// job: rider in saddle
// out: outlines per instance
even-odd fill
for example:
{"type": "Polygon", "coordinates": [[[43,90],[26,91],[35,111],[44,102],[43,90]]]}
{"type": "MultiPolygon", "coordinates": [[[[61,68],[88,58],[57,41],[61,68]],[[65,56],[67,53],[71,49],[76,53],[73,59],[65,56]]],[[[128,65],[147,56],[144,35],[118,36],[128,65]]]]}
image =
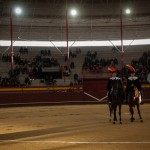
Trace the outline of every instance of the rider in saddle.
{"type": "Polygon", "coordinates": [[[138,78],[138,77],[135,76],[135,69],[130,65],[126,65],[126,66],[129,71],[130,76],[129,76],[127,80],[126,91],[126,103],[128,103],[128,95],[131,89],[132,86],[133,88],[133,86],[137,88],[139,92],[139,95],[140,103],[143,104],[142,95],[142,90],[140,82],[138,78]]]}
{"type": "Polygon", "coordinates": [[[108,69],[112,74],[111,78],[109,78],[107,86],[108,103],[110,104],[112,103],[113,93],[115,92],[117,94],[118,98],[121,98],[121,102],[123,102],[123,87],[121,79],[118,77],[117,76],[117,68],[116,68],[113,66],[109,66],[108,69]]]}

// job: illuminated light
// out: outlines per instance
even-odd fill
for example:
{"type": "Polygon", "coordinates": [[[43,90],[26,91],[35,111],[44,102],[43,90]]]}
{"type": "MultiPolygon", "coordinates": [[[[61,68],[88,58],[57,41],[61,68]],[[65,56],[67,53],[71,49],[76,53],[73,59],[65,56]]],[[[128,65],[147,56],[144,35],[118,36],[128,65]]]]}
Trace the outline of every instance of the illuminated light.
{"type": "MultiPolygon", "coordinates": [[[[27,41],[13,41],[13,46],[21,46],[19,47],[23,46],[36,47],[54,47],[54,45],[57,47],[66,47],[66,41],[53,41],[53,44],[48,41],[29,41],[25,40],[27,41]]],[[[73,42],[75,41],[69,41],[69,46],[74,47],[88,47],[105,46],[111,46],[116,45],[114,46],[119,46],[121,45],[121,41],[119,40],[112,40],[111,42],[109,41],[79,41],[73,42]]],[[[124,46],[128,46],[131,45],[129,46],[140,45],[150,45],[150,39],[137,39],[135,40],[123,40],[124,46]]],[[[9,46],[11,45],[11,41],[7,40],[0,40],[0,46],[9,46]]]]}
{"type": "Polygon", "coordinates": [[[19,15],[20,14],[22,13],[22,9],[18,7],[16,8],[15,9],[15,13],[19,15]]]}
{"type": "Polygon", "coordinates": [[[126,14],[130,14],[131,12],[131,10],[130,9],[126,9],[125,13],[126,11],[126,14]]]}
{"type": "Polygon", "coordinates": [[[78,15],[77,14],[77,11],[74,9],[71,10],[71,15],[74,16],[78,15]]]}

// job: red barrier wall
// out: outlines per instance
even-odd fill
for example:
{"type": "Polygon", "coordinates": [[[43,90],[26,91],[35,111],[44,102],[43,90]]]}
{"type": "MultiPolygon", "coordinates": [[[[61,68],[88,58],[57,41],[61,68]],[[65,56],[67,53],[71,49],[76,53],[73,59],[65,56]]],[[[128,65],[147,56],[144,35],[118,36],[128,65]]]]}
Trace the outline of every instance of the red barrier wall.
{"type": "Polygon", "coordinates": [[[104,78],[100,79],[102,78],[98,79],[84,79],[83,82],[83,90],[88,93],[90,93],[90,94],[95,96],[96,97],[101,98],[106,96],[107,92],[106,90],[108,79],[104,78]]]}
{"type": "MultiPolygon", "coordinates": [[[[106,88],[108,80],[109,79],[87,79],[83,80],[83,91],[79,89],[80,90],[73,90],[72,92],[68,92],[67,90],[71,88],[70,87],[66,87],[62,87],[62,91],[60,86],[59,89],[60,91],[56,91],[58,90],[58,87],[56,87],[56,90],[52,91],[48,90],[48,88],[36,87],[35,89],[33,88],[27,88],[17,90],[17,88],[13,88],[9,89],[9,87],[7,92],[6,89],[8,88],[2,89],[1,87],[0,98],[0,105],[3,106],[5,105],[3,104],[12,104],[16,103],[21,104],[28,104],[26,103],[35,104],[61,104],[75,104],[96,103],[101,103],[95,98],[101,99],[105,97],[106,97],[106,92],[107,94],[106,88]],[[65,88],[66,88],[66,92],[65,89],[65,88]]],[[[145,85],[143,85],[143,97],[145,102],[150,102],[150,90],[149,86],[145,85]]],[[[105,100],[101,102],[106,102],[107,99],[105,99],[105,100]]]]}
{"type": "MultiPolygon", "coordinates": [[[[108,78],[100,78],[98,79],[84,79],[83,82],[83,90],[86,92],[90,93],[95,96],[100,98],[101,97],[107,96],[106,95],[107,92],[106,89],[108,81],[108,78]]],[[[143,100],[144,98],[146,102],[147,101],[150,100],[150,84],[144,84],[142,85],[143,93],[143,100]]]]}
{"type": "Polygon", "coordinates": [[[1,105],[8,104],[29,104],[27,103],[34,104],[64,104],[71,104],[82,103],[80,104],[89,103],[95,103],[99,102],[90,97],[86,95],[82,92],[48,92],[44,93],[44,92],[33,93],[29,92],[31,93],[0,93],[0,103],[1,105]]]}

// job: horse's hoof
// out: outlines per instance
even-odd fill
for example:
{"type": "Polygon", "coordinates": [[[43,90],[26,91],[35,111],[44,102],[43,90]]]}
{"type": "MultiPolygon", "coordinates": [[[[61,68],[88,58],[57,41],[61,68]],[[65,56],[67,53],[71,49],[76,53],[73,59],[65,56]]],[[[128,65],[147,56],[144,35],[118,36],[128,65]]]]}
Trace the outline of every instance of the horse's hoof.
{"type": "Polygon", "coordinates": [[[131,118],[131,122],[132,122],[136,119],[133,118],[131,118]]]}
{"type": "Polygon", "coordinates": [[[121,124],[122,124],[121,120],[120,123],[121,124]]]}
{"type": "Polygon", "coordinates": [[[116,124],[114,120],[113,124],[116,124]]]}
{"type": "Polygon", "coordinates": [[[142,118],[140,121],[143,122],[142,118]]]}

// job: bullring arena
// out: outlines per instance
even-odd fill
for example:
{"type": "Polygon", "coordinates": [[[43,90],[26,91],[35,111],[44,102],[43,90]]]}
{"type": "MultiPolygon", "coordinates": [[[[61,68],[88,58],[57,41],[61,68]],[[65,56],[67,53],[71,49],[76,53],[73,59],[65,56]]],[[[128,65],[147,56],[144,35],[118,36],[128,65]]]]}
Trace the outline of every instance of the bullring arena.
{"type": "Polygon", "coordinates": [[[150,120],[149,99],[144,99],[145,103],[140,107],[143,120],[141,123],[136,108],[135,111],[135,121],[133,122],[130,121],[130,115],[128,105],[122,105],[122,124],[118,123],[114,124],[110,120],[109,111],[107,103],[107,97],[97,98],[88,93],[76,91],[68,93],[55,92],[51,97],[51,93],[36,93],[30,91],[31,93],[22,93],[19,96],[13,93],[9,96],[5,97],[5,93],[1,94],[1,98],[4,98],[7,103],[1,104],[0,115],[0,129],[1,127],[0,136],[0,148],[4,150],[8,150],[10,149],[15,150],[19,149],[26,150],[26,149],[31,150],[64,149],[64,150],[71,149],[78,150],[83,149],[89,150],[102,149],[121,149],[125,150],[127,149],[132,150],[143,149],[148,150],[150,146],[150,133],[149,135],[150,120]],[[21,100],[26,102],[16,103],[15,98],[21,100]],[[54,101],[56,94],[59,99],[54,101]],[[26,94],[27,94],[28,104],[25,98],[26,94]],[[11,103],[10,101],[10,97],[13,97],[11,103]],[[38,102],[42,97],[44,99],[38,102]],[[36,102],[32,101],[36,98],[36,102]],[[48,97],[48,101],[44,101],[47,99],[48,97]]]}
{"type": "Polygon", "coordinates": [[[130,122],[129,115],[128,106],[123,105],[122,110],[122,118],[123,124],[112,124],[112,122],[109,122],[109,117],[108,106],[105,104],[90,104],[85,105],[74,105],[52,106],[21,107],[3,108],[0,109],[0,115],[1,113],[0,122],[0,129],[1,127],[0,136],[0,149],[5,150],[15,150],[19,149],[26,150],[40,150],[38,149],[47,150],[47,149],[52,150],[56,149],[69,150],[71,149],[76,150],[80,150],[109,149],[135,150],[139,149],[148,150],[150,146],[150,136],[149,132],[150,122],[150,115],[149,104],[145,104],[141,106],[141,109],[144,122],[142,124],[139,120],[137,114],[135,115],[136,120],[134,122],[130,122]]]}
{"type": "Polygon", "coordinates": [[[144,0],[64,0],[0,0],[0,150],[150,150],[150,8],[150,0],[144,0]],[[107,84],[111,74],[108,69],[109,65],[117,68],[117,75],[121,80],[125,94],[129,72],[126,66],[131,65],[135,70],[135,75],[138,77],[142,87],[142,92],[144,104],[140,106],[143,123],[139,118],[137,111],[135,107],[135,119],[132,123],[130,117],[129,107],[125,102],[127,96],[123,96],[121,113],[122,115],[122,125],[119,121],[118,110],[117,108],[117,117],[118,121],[114,124],[109,113],[107,84]]]}

